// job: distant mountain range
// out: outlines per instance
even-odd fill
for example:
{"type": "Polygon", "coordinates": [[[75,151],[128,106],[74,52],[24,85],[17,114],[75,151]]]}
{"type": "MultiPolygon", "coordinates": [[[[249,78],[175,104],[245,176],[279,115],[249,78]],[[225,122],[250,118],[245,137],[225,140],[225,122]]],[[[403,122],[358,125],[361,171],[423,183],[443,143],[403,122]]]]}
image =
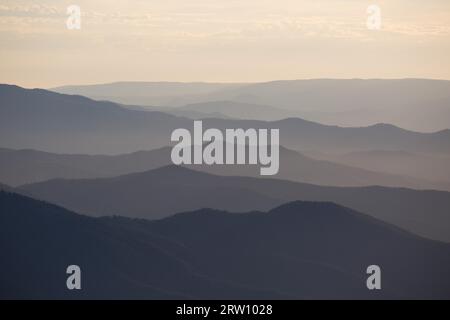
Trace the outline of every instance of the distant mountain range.
{"type": "Polygon", "coordinates": [[[399,151],[381,150],[372,150],[368,151],[362,151],[340,154],[328,154],[309,153],[305,153],[316,159],[321,159],[373,171],[382,172],[413,177],[419,179],[423,179],[442,182],[438,188],[442,188],[447,190],[450,183],[450,156],[415,153],[398,150],[399,151]]]}
{"type": "MultiPolygon", "coordinates": [[[[189,112],[195,112],[200,115],[209,115],[210,117],[221,118],[248,119],[257,120],[264,120],[268,121],[275,120],[279,120],[297,116],[297,113],[291,110],[286,110],[265,105],[256,104],[230,101],[213,101],[209,102],[190,104],[176,108],[160,108],[160,111],[173,113],[172,109],[178,112],[183,111],[187,116],[189,112]]],[[[206,116],[202,116],[202,118],[206,118],[206,116]]]]}
{"type": "Polygon", "coordinates": [[[209,102],[190,104],[178,107],[166,107],[129,105],[121,104],[122,107],[133,110],[146,111],[157,111],[192,119],[205,119],[209,118],[230,119],[245,119],[269,121],[272,120],[279,120],[297,116],[296,112],[290,110],[286,110],[265,105],[228,101],[211,101],[209,102]]]}
{"type": "MultiPolygon", "coordinates": [[[[192,128],[192,119],[174,116],[160,112],[148,112],[128,109],[109,102],[99,102],[79,96],[64,95],[39,89],[29,90],[14,86],[0,85],[0,146],[7,148],[21,149],[27,148],[60,153],[117,154],[165,147],[170,141],[170,133],[177,128],[192,128]]],[[[359,127],[346,128],[334,126],[327,126],[296,118],[290,118],[271,122],[252,120],[208,119],[203,120],[205,129],[213,127],[223,130],[227,128],[276,128],[280,130],[280,143],[288,148],[298,150],[313,150],[325,152],[346,152],[376,150],[400,150],[412,152],[420,152],[450,154],[450,130],[431,133],[421,133],[404,130],[391,125],[381,124],[368,127],[359,127]]]]}
{"type": "Polygon", "coordinates": [[[259,83],[157,83],[125,82],[101,85],[60,87],[51,91],[0,84],[0,299],[132,299],[385,299],[450,299],[450,192],[437,190],[450,190],[450,81],[410,79],[398,80],[328,80],[324,79],[259,83]],[[203,129],[280,129],[280,170],[276,176],[260,176],[259,165],[172,165],[170,154],[173,144],[170,140],[172,131],[179,128],[193,129],[193,119],[203,119],[203,129]],[[66,288],[66,267],[73,264],[80,265],[82,272],[82,291],[71,291],[66,288]],[[367,266],[377,264],[382,270],[382,291],[366,289],[367,266]]]}
{"type": "Polygon", "coordinates": [[[224,83],[208,83],[196,82],[192,83],[170,82],[135,82],[119,82],[106,84],[71,86],[64,86],[51,89],[53,91],[66,94],[73,94],[86,96],[98,100],[108,100],[123,104],[132,105],[157,106],[181,106],[185,104],[191,103],[190,97],[194,98],[199,95],[201,96],[221,91],[240,87],[247,84],[241,83],[230,84],[224,83]]]}
{"type": "Polygon", "coordinates": [[[73,153],[117,153],[130,152],[142,149],[149,149],[142,147],[165,146],[170,140],[170,126],[182,127],[187,122],[174,116],[158,112],[145,112],[125,109],[114,103],[106,102],[99,102],[80,96],[63,95],[39,89],[29,90],[14,86],[0,85],[0,145],[7,147],[32,148],[49,151],[73,153]]]}
{"type": "MultiPolygon", "coordinates": [[[[171,150],[170,146],[159,149],[112,156],[100,155],[57,154],[31,150],[16,150],[0,148],[0,181],[15,186],[43,181],[58,178],[67,178],[71,179],[109,177],[148,170],[172,164],[170,156],[171,150]]],[[[312,159],[292,150],[280,147],[280,171],[273,178],[283,179],[323,185],[344,186],[367,186],[371,185],[394,186],[399,186],[415,188],[441,189],[440,185],[423,180],[371,171],[325,161],[312,159]]],[[[247,176],[260,177],[259,165],[186,165],[193,169],[220,175],[247,176]]]]}
{"type": "Polygon", "coordinates": [[[286,202],[297,200],[320,201],[330,201],[367,214],[420,235],[433,239],[450,242],[450,193],[438,191],[422,191],[398,188],[378,187],[326,187],[274,179],[217,176],[176,166],[168,166],[144,172],[109,178],[70,180],[58,179],[23,186],[19,189],[39,199],[49,201],[80,213],[96,216],[115,215],[153,219],[164,217],[178,212],[208,208],[227,210],[237,212],[256,210],[267,210],[286,202]]]}
{"type": "Polygon", "coordinates": [[[150,151],[140,151],[127,154],[117,155],[93,155],[71,154],[61,154],[51,153],[28,149],[18,150],[0,148],[0,181],[13,186],[16,186],[27,183],[39,182],[56,178],[70,178],[74,179],[83,178],[110,177],[136,172],[145,171],[170,164],[170,152],[171,148],[166,147],[150,151]]]}
{"type": "Polygon", "coordinates": [[[151,221],[123,218],[92,218],[76,214],[56,206],[11,193],[0,192],[0,249],[2,253],[2,271],[0,275],[0,299],[267,299],[378,299],[382,298],[403,299],[448,299],[450,295],[450,245],[423,239],[349,209],[330,203],[293,202],[281,206],[266,213],[256,212],[237,214],[207,209],[180,214],[158,221],[151,221]],[[373,264],[380,265],[382,272],[382,291],[366,289],[366,268],[373,264]],[[66,287],[66,267],[73,264],[79,265],[82,271],[81,290],[68,291],[66,287]]]}
{"type": "Polygon", "coordinates": [[[82,95],[96,99],[113,101],[121,103],[154,106],[182,106],[188,104],[200,104],[201,111],[220,112],[231,117],[247,118],[252,106],[244,106],[241,104],[262,105],[261,112],[255,113],[252,119],[277,120],[290,114],[286,110],[292,112],[291,117],[299,117],[331,125],[350,126],[368,126],[377,123],[388,123],[415,131],[437,131],[450,128],[450,81],[440,80],[412,79],[382,80],[340,79],[317,79],[313,80],[294,80],[241,84],[146,82],[122,82],[107,84],[80,86],[68,86],[52,89],[61,93],[82,95]],[[230,112],[226,111],[217,101],[228,101],[230,112]]]}

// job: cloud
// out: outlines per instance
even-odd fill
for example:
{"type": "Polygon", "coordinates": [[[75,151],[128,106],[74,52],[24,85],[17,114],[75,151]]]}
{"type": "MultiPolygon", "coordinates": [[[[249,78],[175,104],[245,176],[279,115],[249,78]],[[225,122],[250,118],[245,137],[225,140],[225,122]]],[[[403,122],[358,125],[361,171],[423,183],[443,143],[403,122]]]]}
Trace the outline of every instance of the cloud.
{"type": "Polygon", "coordinates": [[[31,4],[27,5],[0,5],[0,17],[16,17],[31,18],[54,17],[62,17],[65,13],[62,9],[55,6],[51,6],[43,4],[31,4]]]}

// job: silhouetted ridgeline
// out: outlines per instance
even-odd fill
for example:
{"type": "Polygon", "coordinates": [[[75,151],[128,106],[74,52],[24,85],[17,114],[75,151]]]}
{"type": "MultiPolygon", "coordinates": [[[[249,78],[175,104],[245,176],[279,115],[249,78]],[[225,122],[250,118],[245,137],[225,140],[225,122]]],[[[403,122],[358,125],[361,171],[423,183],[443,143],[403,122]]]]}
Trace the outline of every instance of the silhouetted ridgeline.
{"type": "Polygon", "coordinates": [[[168,298],[208,299],[225,298],[231,299],[368,298],[450,298],[450,245],[420,238],[346,208],[330,203],[293,202],[266,212],[252,212],[238,215],[209,209],[180,214],[157,221],[150,221],[125,218],[92,218],[76,214],[56,206],[12,193],[0,192],[0,249],[2,253],[0,280],[0,297],[25,299],[60,298],[64,299],[133,298],[157,299],[168,298]],[[376,263],[382,268],[382,290],[369,291],[366,287],[366,267],[376,263]],[[72,264],[80,265],[82,272],[82,290],[66,290],[66,267],[72,264]]]}
{"type": "Polygon", "coordinates": [[[22,186],[20,190],[27,192],[35,197],[49,201],[80,213],[98,216],[115,214],[129,217],[158,218],[183,211],[194,210],[206,207],[239,212],[254,210],[268,210],[285,202],[297,200],[331,201],[394,224],[423,236],[450,242],[450,192],[424,191],[398,188],[376,187],[328,187],[273,179],[242,177],[228,177],[209,174],[177,166],[168,166],[148,171],[110,178],[70,180],[58,179],[22,186]]]}
{"type": "MultiPolygon", "coordinates": [[[[0,180],[14,186],[44,181],[56,178],[67,178],[71,179],[88,178],[111,177],[130,173],[146,171],[171,164],[171,147],[165,147],[159,149],[111,156],[103,155],[57,154],[33,150],[16,150],[0,148],[0,180]]],[[[396,186],[447,190],[446,185],[413,178],[356,168],[327,161],[313,159],[295,151],[280,147],[280,171],[273,178],[283,179],[323,185],[346,186],[364,186],[373,185],[396,186]]],[[[215,174],[226,175],[260,177],[259,165],[213,165],[188,165],[193,169],[215,174]]],[[[448,188],[450,191],[450,181],[448,188]]]]}

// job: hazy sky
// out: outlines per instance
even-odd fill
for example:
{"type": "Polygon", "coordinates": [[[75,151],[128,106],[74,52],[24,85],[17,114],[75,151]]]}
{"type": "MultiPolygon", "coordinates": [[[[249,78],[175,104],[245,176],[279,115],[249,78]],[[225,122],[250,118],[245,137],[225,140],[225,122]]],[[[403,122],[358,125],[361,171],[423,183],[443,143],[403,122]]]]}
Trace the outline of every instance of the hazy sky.
{"type": "Polygon", "coordinates": [[[354,0],[125,0],[46,0],[40,1],[18,0],[0,0],[0,82],[17,84],[28,87],[49,87],[68,84],[84,84],[131,80],[148,81],[259,81],[283,79],[324,78],[397,78],[412,77],[450,79],[450,0],[398,0],[376,1],[354,0]],[[79,5],[82,13],[80,30],[68,30],[66,8],[72,4],[79,5]],[[381,29],[374,31],[367,28],[367,6],[377,4],[381,10],[381,29]]]}

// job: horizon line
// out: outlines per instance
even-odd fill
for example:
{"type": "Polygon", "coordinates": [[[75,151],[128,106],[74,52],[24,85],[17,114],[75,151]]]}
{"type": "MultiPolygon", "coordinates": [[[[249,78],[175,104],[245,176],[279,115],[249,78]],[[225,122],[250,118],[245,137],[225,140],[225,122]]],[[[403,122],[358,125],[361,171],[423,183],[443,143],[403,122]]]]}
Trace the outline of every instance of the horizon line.
{"type": "MultiPolygon", "coordinates": [[[[271,83],[279,82],[302,81],[334,81],[338,80],[347,81],[355,80],[366,81],[387,81],[414,80],[437,81],[450,81],[450,79],[438,78],[414,77],[403,77],[383,78],[373,77],[367,78],[359,77],[343,78],[335,77],[337,78],[329,77],[318,77],[316,78],[303,78],[281,79],[254,81],[206,81],[202,80],[196,81],[153,80],[117,80],[109,82],[100,82],[80,84],[64,84],[56,86],[46,87],[32,87],[36,88],[46,89],[50,90],[64,87],[79,86],[90,86],[101,85],[122,84],[139,83],[158,84],[210,84],[221,85],[219,84],[228,85],[245,85],[271,83]]],[[[23,87],[26,88],[33,88],[31,87],[23,87]]]]}

